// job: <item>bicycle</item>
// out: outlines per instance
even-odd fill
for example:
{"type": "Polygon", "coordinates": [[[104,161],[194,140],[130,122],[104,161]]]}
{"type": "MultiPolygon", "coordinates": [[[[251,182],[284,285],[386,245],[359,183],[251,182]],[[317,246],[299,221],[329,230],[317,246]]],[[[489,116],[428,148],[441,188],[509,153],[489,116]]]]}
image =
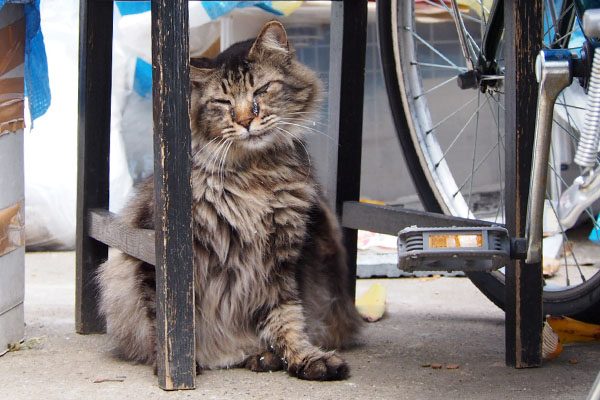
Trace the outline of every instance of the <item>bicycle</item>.
{"type": "MultiPolygon", "coordinates": [[[[417,191],[426,210],[459,217],[480,219],[502,225],[509,211],[505,211],[504,192],[511,182],[504,182],[504,82],[503,35],[504,29],[503,0],[462,2],[437,0],[410,1],[396,0],[379,0],[378,17],[382,61],[386,85],[398,136],[417,191]],[[449,48],[447,42],[431,43],[431,14],[427,11],[439,11],[436,20],[445,19],[446,29],[458,36],[459,50],[449,48]],[[469,166],[465,168],[463,147],[468,144],[471,150],[469,166]],[[450,138],[446,132],[457,132],[450,138]]],[[[565,315],[593,322],[600,322],[600,269],[586,264],[600,264],[600,246],[585,247],[587,234],[591,231],[596,234],[600,224],[596,219],[599,204],[579,204],[584,210],[581,217],[571,208],[570,222],[576,227],[568,229],[555,214],[562,210],[564,220],[565,193],[574,180],[598,167],[597,145],[588,145],[588,160],[584,168],[573,162],[579,139],[584,128],[583,122],[592,67],[592,55],[598,43],[583,33],[581,22],[586,10],[600,7],[599,1],[545,0],[542,24],[543,48],[547,57],[559,55],[568,58],[566,69],[575,78],[557,93],[557,101],[550,106],[552,134],[543,158],[536,153],[537,158],[547,159],[548,179],[544,198],[530,207],[544,218],[529,218],[536,223],[545,225],[543,241],[547,250],[554,250],[553,258],[561,266],[557,277],[544,279],[544,314],[565,315]],[[583,247],[587,260],[580,254],[583,247]]],[[[500,268],[487,272],[467,272],[467,276],[494,303],[504,309],[504,269],[500,268]]],[[[532,237],[528,246],[531,253],[536,243],[540,252],[542,237],[532,237]]],[[[532,181],[535,189],[546,176],[542,169],[532,181]]]]}

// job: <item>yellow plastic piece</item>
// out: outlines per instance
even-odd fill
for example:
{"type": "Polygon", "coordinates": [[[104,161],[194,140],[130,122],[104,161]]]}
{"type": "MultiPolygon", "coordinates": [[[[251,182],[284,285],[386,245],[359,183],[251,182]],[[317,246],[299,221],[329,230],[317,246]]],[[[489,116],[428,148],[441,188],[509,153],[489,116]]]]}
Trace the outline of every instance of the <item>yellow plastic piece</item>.
{"type": "Polygon", "coordinates": [[[272,8],[273,8],[281,12],[286,16],[290,15],[290,14],[302,5],[303,1],[272,1],[272,8]]]}
{"type": "Polygon", "coordinates": [[[582,322],[568,317],[557,317],[547,316],[546,320],[558,336],[560,342],[562,345],[573,342],[585,342],[600,341],[600,325],[582,322]]]}
{"type": "Polygon", "coordinates": [[[385,311],[386,293],[386,287],[378,283],[374,283],[364,294],[357,298],[355,304],[360,315],[369,322],[374,322],[382,318],[385,311]]]}

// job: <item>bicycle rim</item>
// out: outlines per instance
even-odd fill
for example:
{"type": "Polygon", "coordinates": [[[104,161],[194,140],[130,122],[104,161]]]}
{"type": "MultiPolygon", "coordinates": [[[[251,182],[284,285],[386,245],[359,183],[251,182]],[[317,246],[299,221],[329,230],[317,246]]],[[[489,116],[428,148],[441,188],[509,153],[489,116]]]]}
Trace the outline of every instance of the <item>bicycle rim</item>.
{"type": "MultiPolygon", "coordinates": [[[[504,223],[504,131],[503,58],[497,55],[495,72],[483,78],[495,82],[485,90],[460,89],[456,84],[457,75],[466,71],[466,63],[459,42],[450,2],[427,0],[416,2],[397,0],[386,0],[377,5],[388,9],[389,27],[380,26],[384,70],[391,102],[395,90],[404,116],[394,116],[405,153],[410,153],[413,160],[407,159],[413,178],[420,175],[420,185],[428,187],[424,193],[416,184],[426,209],[462,217],[475,218],[504,223]],[[384,39],[386,27],[391,37],[387,46],[384,39]]],[[[571,161],[582,119],[581,103],[586,97],[576,80],[560,97],[556,107],[545,223],[545,247],[554,250],[554,254],[544,256],[548,268],[558,265],[558,271],[545,280],[544,305],[546,313],[577,316],[585,313],[600,300],[600,277],[595,266],[600,260],[600,251],[582,235],[596,227],[593,209],[588,210],[578,229],[564,232],[552,215],[559,195],[579,172],[571,161]],[[579,246],[583,248],[584,255],[578,255],[579,246]]],[[[492,1],[474,1],[461,8],[465,28],[464,35],[475,54],[481,49],[492,1]]],[[[551,47],[565,47],[575,44],[580,33],[569,30],[567,35],[558,35],[555,27],[573,14],[564,10],[558,2],[550,1],[546,5],[545,44],[551,47]]],[[[500,271],[491,273],[473,273],[468,276],[494,303],[504,307],[504,274],[500,271]]],[[[380,9],[380,24],[385,25],[385,10],[380,9]]],[[[571,20],[566,24],[578,29],[577,21],[571,20]]],[[[503,54],[501,43],[496,54],[503,54]]],[[[391,108],[397,112],[398,103],[391,108]]]]}

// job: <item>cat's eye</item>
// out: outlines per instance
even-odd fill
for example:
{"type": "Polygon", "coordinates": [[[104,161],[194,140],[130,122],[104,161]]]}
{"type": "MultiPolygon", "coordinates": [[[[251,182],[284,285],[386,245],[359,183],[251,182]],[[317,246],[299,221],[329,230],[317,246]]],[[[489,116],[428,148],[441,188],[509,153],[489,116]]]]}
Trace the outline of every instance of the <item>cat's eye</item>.
{"type": "Polygon", "coordinates": [[[263,94],[266,93],[269,88],[271,84],[271,82],[269,82],[258,89],[254,92],[254,96],[258,96],[263,94]]]}
{"type": "Polygon", "coordinates": [[[214,103],[222,104],[230,106],[232,105],[231,101],[226,99],[212,99],[211,102],[216,102],[214,103]]]}

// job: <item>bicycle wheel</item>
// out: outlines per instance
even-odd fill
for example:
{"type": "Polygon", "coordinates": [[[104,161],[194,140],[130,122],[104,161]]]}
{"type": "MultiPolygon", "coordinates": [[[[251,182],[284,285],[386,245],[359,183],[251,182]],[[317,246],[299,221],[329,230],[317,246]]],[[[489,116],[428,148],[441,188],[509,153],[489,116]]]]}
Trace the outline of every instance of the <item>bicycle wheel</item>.
{"type": "MultiPolygon", "coordinates": [[[[437,0],[406,1],[401,0],[379,0],[377,4],[381,54],[386,85],[397,132],[416,188],[426,210],[457,216],[504,223],[504,115],[502,26],[487,30],[495,6],[490,0],[459,1],[464,27],[457,29],[449,1],[437,0]],[[471,89],[460,89],[456,83],[458,75],[463,74],[463,87],[469,86],[466,55],[476,64],[484,65],[471,89]],[[461,30],[466,45],[463,53],[458,34],[461,30]],[[489,53],[482,55],[483,45],[489,53]]],[[[579,225],[570,230],[562,230],[553,212],[560,194],[580,172],[572,161],[587,97],[578,79],[573,84],[560,95],[555,109],[544,227],[544,266],[558,271],[545,271],[544,313],[569,316],[587,320],[600,320],[595,311],[600,304],[600,248],[586,238],[599,227],[590,208],[579,225]]],[[[581,48],[583,37],[571,1],[548,0],[545,7],[544,47],[581,48]]],[[[503,309],[504,303],[504,273],[500,270],[493,272],[469,273],[468,277],[489,299],[503,309]]]]}

